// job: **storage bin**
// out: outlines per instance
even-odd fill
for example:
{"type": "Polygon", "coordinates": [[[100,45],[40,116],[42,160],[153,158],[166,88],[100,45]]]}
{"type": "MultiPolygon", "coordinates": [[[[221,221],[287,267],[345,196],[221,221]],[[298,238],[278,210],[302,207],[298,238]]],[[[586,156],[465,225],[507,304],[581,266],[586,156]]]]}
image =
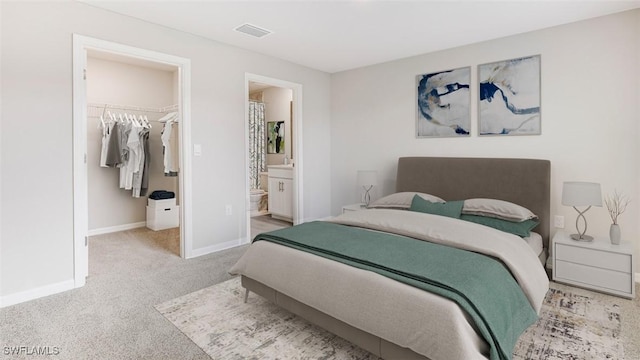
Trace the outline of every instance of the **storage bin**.
{"type": "Polygon", "coordinates": [[[176,200],[175,198],[172,198],[168,199],[162,199],[160,200],[148,199],[148,206],[155,209],[155,208],[159,208],[172,207],[176,206],[176,200]]]}
{"type": "Polygon", "coordinates": [[[156,207],[146,206],[147,221],[146,226],[150,229],[155,231],[177,227],[179,226],[179,206],[174,206],[156,207]]]}

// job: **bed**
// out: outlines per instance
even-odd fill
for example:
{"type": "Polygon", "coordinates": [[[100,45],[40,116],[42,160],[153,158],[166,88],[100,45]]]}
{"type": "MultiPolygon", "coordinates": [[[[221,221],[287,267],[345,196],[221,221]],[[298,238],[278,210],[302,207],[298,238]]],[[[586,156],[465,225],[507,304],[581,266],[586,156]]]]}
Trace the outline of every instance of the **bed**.
{"type": "MultiPolygon", "coordinates": [[[[378,273],[272,242],[255,241],[229,272],[240,275],[243,287],[385,359],[478,359],[497,358],[495,348],[486,337],[486,330],[463,305],[439,294],[427,291],[378,273]]],[[[416,192],[431,194],[447,201],[481,198],[498,199],[520,205],[538,215],[539,225],[533,230],[541,236],[543,249],[539,254],[527,243],[509,234],[461,220],[403,210],[375,209],[347,213],[330,220],[329,224],[309,224],[311,230],[315,226],[335,226],[340,230],[365,232],[375,234],[389,231],[395,236],[421,239],[437,245],[445,245],[443,251],[449,251],[449,247],[460,247],[466,253],[484,252],[479,258],[498,258],[502,264],[508,267],[510,276],[533,311],[538,312],[549,284],[543,267],[549,240],[549,202],[550,162],[545,160],[521,159],[406,157],[398,160],[396,187],[397,193],[416,192]]],[[[464,262],[441,272],[448,276],[461,276],[461,282],[480,283],[475,274],[464,275],[456,274],[457,268],[464,268],[464,262]],[[464,280],[467,276],[474,281],[464,280]]],[[[476,288],[489,289],[493,285],[488,282],[476,288]]],[[[433,264],[441,269],[448,266],[438,265],[434,258],[433,264]]],[[[513,312],[520,312],[521,304],[513,312]]]]}

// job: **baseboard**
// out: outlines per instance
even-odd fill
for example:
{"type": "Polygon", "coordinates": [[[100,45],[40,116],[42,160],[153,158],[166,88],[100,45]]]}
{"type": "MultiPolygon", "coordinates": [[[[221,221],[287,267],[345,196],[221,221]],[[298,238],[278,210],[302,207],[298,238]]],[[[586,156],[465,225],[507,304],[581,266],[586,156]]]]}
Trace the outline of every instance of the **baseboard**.
{"type": "Polygon", "coordinates": [[[73,279],[72,279],[36,288],[21,292],[0,297],[0,308],[1,308],[17,304],[54,294],[70,290],[75,288],[75,283],[73,279]]]}
{"type": "Polygon", "coordinates": [[[146,221],[141,222],[133,223],[108,227],[93,229],[88,231],[88,236],[92,236],[110,233],[128,230],[144,227],[146,226],[146,221]]]}
{"type": "Polygon", "coordinates": [[[242,238],[233,240],[218,244],[209,246],[202,248],[192,250],[191,255],[189,258],[193,258],[213,253],[221,251],[243,245],[248,243],[247,238],[242,238]]]}

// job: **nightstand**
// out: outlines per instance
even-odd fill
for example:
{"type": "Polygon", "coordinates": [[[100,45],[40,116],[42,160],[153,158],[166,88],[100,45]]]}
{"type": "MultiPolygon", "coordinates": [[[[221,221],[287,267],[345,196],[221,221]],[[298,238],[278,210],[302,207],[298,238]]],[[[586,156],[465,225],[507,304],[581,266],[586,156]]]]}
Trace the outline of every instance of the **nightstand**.
{"type": "Polygon", "coordinates": [[[634,261],[634,254],[632,244],[622,241],[620,245],[612,245],[607,237],[594,237],[593,242],[581,242],[573,240],[562,231],[558,231],[552,239],[553,253],[553,280],[559,282],[628,298],[635,298],[634,261]]]}
{"type": "Polygon", "coordinates": [[[361,203],[356,203],[358,204],[352,204],[343,206],[342,209],[342,213],[348,212],[351,211],[358,211],[366,208],[365,204],[361,203]]]}

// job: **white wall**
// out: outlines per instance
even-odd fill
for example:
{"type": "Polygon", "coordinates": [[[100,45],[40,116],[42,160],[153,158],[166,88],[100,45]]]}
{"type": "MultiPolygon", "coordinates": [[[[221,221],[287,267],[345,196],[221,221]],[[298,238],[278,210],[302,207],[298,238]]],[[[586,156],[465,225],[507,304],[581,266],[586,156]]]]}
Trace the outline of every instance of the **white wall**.
{"type": "Polygon", "coordinates": [[[293,93],[291,89],[275,87],[271,87],[263,90],[262,93],[263,102],[265,103],[265,119],[266,123],[274,121],[284,121],[285,125],[285,154],[267,154],[267,165],[283,164],[285,155],[291,160],[291,147],[292,143],[291,130],[291,103],[293,93]]]}
{"type": "MultiPolygon", "coordinates": [[[[175,90],[178,86],[174,83],[176,71],[163,70],[89,57],[87,65],[87,98],[89,103],[112,104],[151,108],[161,108],[178,103],[174,98],[175,90]]],[[[102,136],[102,130],[98,127],[101,119],[89,117],[87,127],[87,153],[89,230],[101,229],[146,221],[147,196],[133,198],[130,190],[119,189],[119,168],[104,168],[99,166],[102,136]]],[[[164,177],[163,149],[161,139],[162,123],[152,122],[163,115],[159,113],[149,113],[148,118],[152,120],[149,138],[150,165],[149,170],[149,194],[154,190],[167,190],[177,192],[177,177],[164,177]]],[[[124,113],[125,111],[113,111],[116,113],[124,113]]]]}
{"type": "Polygon", "coordinates": [[[246,237],[245,140],[245,72],[303,84],[304,162],[313,166],[303,166],[304,175],[305,219],[328,216],[330,209],[329,153],[330,79],[328,74],[293,64],[103,10],[78,2],[2,2],[0,69],[2,73],[1,153],[2,239],[0,255],[2,277],[0,296],[11,296],[68,282],[73,279],[72,94],[72,33],[79,34],[191,59],[192,137],[193,144],[202,144],[202,156],[192,158],[193,174],[193,250],[204,249],[246,237]],[[233,215],[225,216],[226,204],[233,206],[233,215]]]}
{"type": "MultiPolygon", "coordinates": [[[[551,159],[551,214],[564,215],[568,230],[573,230],[576,216],[574,209],[560,205],[562,182],[571,180],[600,182],[605,195],[617,189],[632,197],[633,201],[626,213],[621,216],[621,226],[624,238],[638,244],[640,199],[638,191],[639,181],[638,145],[639,83],[640,10],[628,12],[490,41],[334,74],[331,78],[331,159],[332,212],[337,215],[342,205],[358,202],[358,190],[355,184],[357,169],[377,169],[380,176],[377,196],[394,192],[397,158],[403,156],[516,157],[551,159]],[[477,65],[541,53],[542,70],[542,136],[477,137],[477,86],[472,87],[472,136],[468,138],[415,139],[415,75],[468,66],[472,68],[472,85],[477,81],[477,65]]],[[[594,208],[587,213],[590,233],[608,236],[609,220],[606,208],[594,208]]]]}

